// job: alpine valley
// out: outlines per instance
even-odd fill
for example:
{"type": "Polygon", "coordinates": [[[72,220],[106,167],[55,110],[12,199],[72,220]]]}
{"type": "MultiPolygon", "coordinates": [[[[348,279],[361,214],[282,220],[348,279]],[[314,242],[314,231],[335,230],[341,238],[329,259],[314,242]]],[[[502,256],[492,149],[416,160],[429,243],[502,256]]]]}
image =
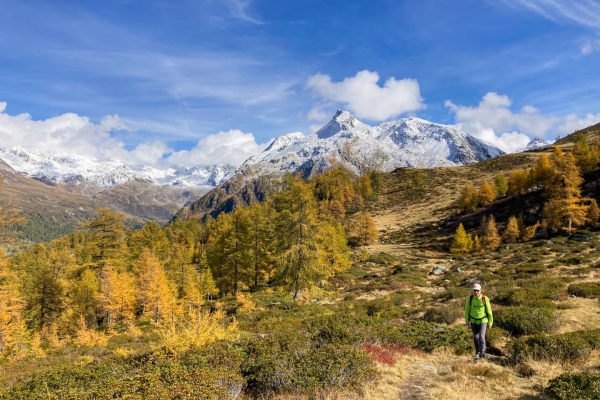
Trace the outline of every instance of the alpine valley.
{"type": "MultiPolygon", "coordinates": [[[[235,208],[239,204],[263,200],[275,178],[286,172],[301,173],[306,177],[320,173],[334,166],[339,166],[358,174],[371,168],[387,172],[399,167],[418,167],[422,168],[466,165],[504,154],[499,148],[448,125],[442,125],[411,117],[383,123],[372,127],[359,121],[349,112],[339,110],[332,120],[314,134],[305,135],[299,132],[279,135],[263,152],[248,159],[238,168],[228,165],[215,165],[176,169],[161,169],[140,165],[130,165],[118,160],[102,160],[70,154],[54,154],[20,147],[0,148],[1,173],[6,183],[1,202],[11,202],[28,217],[28,223],[49,227],[47,234],[24,234],[30,242],[47,240],[71,231],[81,219],[88,219],[98,207],[107,207],[126,214],[131,226],[137,226],[150,219],[162,223],[169,221],[179,211],[179,216],[202,215],[209,211],[215,214],[235,208]]],[[[531,144],[531,149],[547,145],[536,138],[531,144]]]]}

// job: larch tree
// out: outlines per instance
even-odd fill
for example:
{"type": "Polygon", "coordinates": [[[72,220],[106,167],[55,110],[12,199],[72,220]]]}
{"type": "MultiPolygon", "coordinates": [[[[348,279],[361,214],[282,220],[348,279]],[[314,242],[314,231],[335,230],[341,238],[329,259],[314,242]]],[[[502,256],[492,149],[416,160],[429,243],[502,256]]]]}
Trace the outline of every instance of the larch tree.
{"type": "Polygon", "coordinates": [[[64,286],[54,272],[53,266],[49,264],[48,255],[48,250],[45,245],[39,244],[34,247],[32,260],[35,265],[24,285],[24,290],[27,302],[26,311],[30,326],[40,330],[46,327],[48,327],[58,319],[65,308],[64,294],[65,290],[64,286]]]}
{"type": "Polygon", "coordinates": [[[508,221],[507,226],[504,233],[502,238],[503,238],[505,242],[510,243],[516,243],[520,235],[520,231],[519,226],[517,219],[513,216],[511,216],[508,221]]]}
{"type": "Polygon", "coordinates": [[[71,322],[76,323],[81,315],[89,328],[95,328],[97,325],[97,320],[99,304],[100,288],[100,283],[94,271],[86,267],[81,273],[79,277],[71,283],[70,294],[70,307],[76,320],[71,322]]]}
{"type": "Polygon", "coordinates": [[[527,182],[527,176],[523,171],[519,170],[515,170],[511,172],[509,177],[508,190],[507,194],[512,196],[519,195],[525,192],[527,188],[526,186],[527,182]]]}
{"type": "Polygon", "coordinates": [[[544,206],[544,216],[550,228],[554,231],[562,229],[566,231],[570,234],[578,226],[585,224],[587,220],[588,207],[583,200],[581,196],[580,187],[583,182],[580,171],[575,162],[574,156],[570,153],[565,154],[557,147],[555,147],[553,158],[555,172],[548,187],[546,189],[545,193],[547,200],[544,206]]]}
{"type": "Polygon", "coordinates": [[[290,181],[289,189],[285,192],[274,196],[274,206],[278,213],[278,231],[281,237],[280,242],[281,249],[280,266],[278,276],[279,280],[292,292],[294,301],[298,299],[301,291],[309,288],[323,278],[326,274],[326,266],[320,263],[319,225],[317,215],[317,205],[309,184],[298,179],[290,181]]]}
{"type": "Polygon", "coordinates": [[[507,192],[508,188],[508,185],[506,177],[503,173],[499,173],[495,176],[494,181],[494,189],[496,193],[500,196],[505,196],[507,192]]]}
{"type": "Polygon", "coordinates": [[[125,243],[126,235],[128,230],[124,222],[125,218],[123,214],[117,213],[105,208],[99,208],[97,217],[92,220],[81,224],[81,228],[87,233],[89,247],[91,251],[92,261],[96,267],[101,268],[108,262],[117,267],[124,268],[125,259],[127,255],[125,243]]]}
{"type": "Polygon", "coordinates": [[[460,196],[458,201],[458,205],[460,209],[474,211],[477,207],[478,200],[477,193],[474,186],[468,182],[463,188],[460,196]]]}
{"type": "Polygon", "coordinates": [[[110,264],[106,264],[102,271],[102,275],[100,281],[100,294],[99,298],[100,308],[104,315],[105,321],[108,326],[112,326],[116,323],[122,323],[135,317],[136,298],[135,294],[133,277],[128,272],[119,272],[110,264]]]}
{"type": "Polygon", "coordinates": [[[491,186],[485,179],[482,184],[478,193],[478,202],[481,206],[485,207],[493,202],[496,196],[496,194],[491,186]]]}
{"type": "Polygon", "coordinates": [[[468,253],[472,250],[473,242],[471,235],[467,234],[461,222],[455,233],[455,235],[452,241],[450,248],[451,253],[456,254],[463,254],[468,253]]]}
{"type": "Polygon", "coordinates": [[[598,169],[599,156],[598,152],[589,145],[586,135],[582,133],[578,133],[575,138],[575,144],[572,151],[576,163],[582,173],[588,173],[594,171],[598,169]]]}
{"type": "Polygon", "coordinates": [[[0,248],[0,355],[8,355],[19,351],[19,348],[24,346],[28,336],[25,323],[22,316],[25,303],[20,294],[18,276],[8,268],[4,250],[0,248]]]}
{"type": "Polygon", "coordinates": [[[356,244],[360,246],[368,245],[373,243],[378,237],[378,232],[373,219],[368,211],[363,211],[356,214],[352,221],[352,236],[356,244]]]}
{"type": "Polygon", "coordinates": [[[151,317],[154,323],[160,323],[166,314],[172,317],[175,310],[176,297],[172,290],[163,267],[157,257],[151,250],[145,249],[141,254],[134,266],[136,294],[138,308],[143,315],[151,317]]]}
{"type": "Polygon", "coordinates": [[[554,172],[550,160],[546,154],[541,154],[536,162],[535,169],[535,174],[536,186],[539,187],[546,188],[549,184],[554,172]]]}
{"type": "Polygon", "coordinates": [[[489,218],[482,218],[481,227],[480,229],[481,233],[481,245],[484,250],[492,250],[497,248],[501,243],[501,238],[498,233],[498,231],[495,220],[493,215],[490,215],[489,218]]]}

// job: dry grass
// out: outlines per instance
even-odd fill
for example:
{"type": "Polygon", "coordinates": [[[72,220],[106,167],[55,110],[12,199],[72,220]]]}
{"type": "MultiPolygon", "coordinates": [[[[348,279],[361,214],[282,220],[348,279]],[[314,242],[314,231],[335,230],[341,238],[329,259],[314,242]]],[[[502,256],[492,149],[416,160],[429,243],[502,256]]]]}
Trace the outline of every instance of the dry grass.
{"type": "Polygon", "coordinates": [[[582,298],[570,298],[567,303],[574,308],[564,310],[560,310],[561,326],[559,333],[569,332],[587,329],[600,328],[600,308],[598,300],[582,298]]]}

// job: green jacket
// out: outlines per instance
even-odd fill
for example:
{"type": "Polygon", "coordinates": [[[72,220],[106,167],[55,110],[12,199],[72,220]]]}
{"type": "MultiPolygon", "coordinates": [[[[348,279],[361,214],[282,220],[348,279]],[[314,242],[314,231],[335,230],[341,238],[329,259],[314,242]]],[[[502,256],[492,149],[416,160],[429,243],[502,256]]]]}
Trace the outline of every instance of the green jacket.
{"type": "Polygon", "coordinates": [[[489,325],[493,325],[493,316],[491,306],[491,304],[489,299],[486,295],[485,308],[484,307],[482,299],[481,293],[479,296],[473,296],[472,303],[471,307],[471,295],[467,296],[465,307],[465,321],[470,322],[476,324],[481,324],[486,323],[489,325]]]}

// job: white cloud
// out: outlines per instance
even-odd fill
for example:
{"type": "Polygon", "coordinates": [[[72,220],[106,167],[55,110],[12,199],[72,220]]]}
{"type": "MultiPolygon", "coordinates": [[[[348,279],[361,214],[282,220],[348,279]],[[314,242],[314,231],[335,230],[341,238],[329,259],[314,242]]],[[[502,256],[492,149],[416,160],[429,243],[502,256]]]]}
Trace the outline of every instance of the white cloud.
{"type": "Polygon", "coordinates": [[[448,100],[445,104],[455,115],[456,127],[478,138],[494,144],[503,150],[509,152],[513,152],[526,146],[531,139],[525,133],[536,136],[542,136],[548,132],[558,120],[556,117],[542,115],[534,106],[526,105],[517,113],[513,113],[509,108],[513,102],[505,95],[489,92],[483,98],[477,107],[459,106],[448,100]]]}
{"type": "Polygon", "coordinates": [[[517,8],[522,7],[534,12],[547,19],[555,22],[562,21],[566,21],[588,27],[589,28],[600,29],[600,4],[593,0],[504,0],[503,2],[517,8]]]}
{"type": "Polygon", "coordinates": [[[200,140],[195,147],[190,150],[184,150],[173,153],[167,159],[169,163],[180,166],[197,165],[222,164],[229,164],[238,166],[251,156],[258,154],[267,147],[268,143],[258,144],[255,139],[252,133],[245,133],[239,130],[230,130],[226,132],[222,131],[218,133],[206,137],[200,140]]]}
{"type": "Polygon", "coordinates": [[[563,118],[545,115],[531,105],[524,106],[519,112],[515,113],[510,110],[512,102],[508,96],[490,92],[483,97],[477,107],[457,105],[448,99],[445,104],[455,115],[456,127],[478,138],[494,144],[505,151],[512,152],[521,149],[526,146],[532,136],[544,136],[558,134],[569,134],[577,130],[600,122],[600,114],[589,114],[581,119],[575,114],[570,114],[563,118]]]}
{"type": "Polygon", "coordinates": [[[330,76],[319,73],[308,78],[306,86],[323,99],[341,103],[358,117],[376,121],[381,121],[390,119],[404,113],[416,111],[424,108],[420,94],[420,90],[418,82],[412,79],[397,80],[393,77],[386,80],[382,88],[378,84],[380,77],[378,73],[365,70],[357,73],[355,77],[346,78],[340,82],[333,82],[330,76]]]}
{"type": "Polygon", "coordinates": [[[600,113],[596,114],[589,113],[584,118],[580,118],[575,114],[570,114],[566,116],[562,124],[558,128],[559,132],[569,134],[577,130],[582,129],[600,122],[600,113]]]}
{"type": "Polygon", "coordinates": [[[259,24],[263,24],[263,22],[249,15],[247,10],[250,6],[251,0],[227,0],[223,3],[227,5],[231,13],[232,17],[240,19],[250,23],[259,24]]]}
{"type": "Polygon", "coordinates": [[[265,148],[267,144],[258,144],[252,134],[234,130],[210,135],[200,140],[193,149],[175,152],[162,141],[144,142],[139,144],[132,150],[126,150],[124,143],[112,136],[115,132],[133,130],[130,126],[122,121],[117,115],[107,116],[98,124],[92,123],[87,117],[69,113],[43,120],[35,120],[27,113],[12,116],[4,112],[7,104],[0,101],[0,146],[7,148],[18,146],[34,149],[47,153],[63,153],[89,156],[101,159],[115,158],[130,164],[140,164],[157,167],[180,167],[199,166],[225,163],[238,166],[250,156],[257,154],[265,148]]]}

